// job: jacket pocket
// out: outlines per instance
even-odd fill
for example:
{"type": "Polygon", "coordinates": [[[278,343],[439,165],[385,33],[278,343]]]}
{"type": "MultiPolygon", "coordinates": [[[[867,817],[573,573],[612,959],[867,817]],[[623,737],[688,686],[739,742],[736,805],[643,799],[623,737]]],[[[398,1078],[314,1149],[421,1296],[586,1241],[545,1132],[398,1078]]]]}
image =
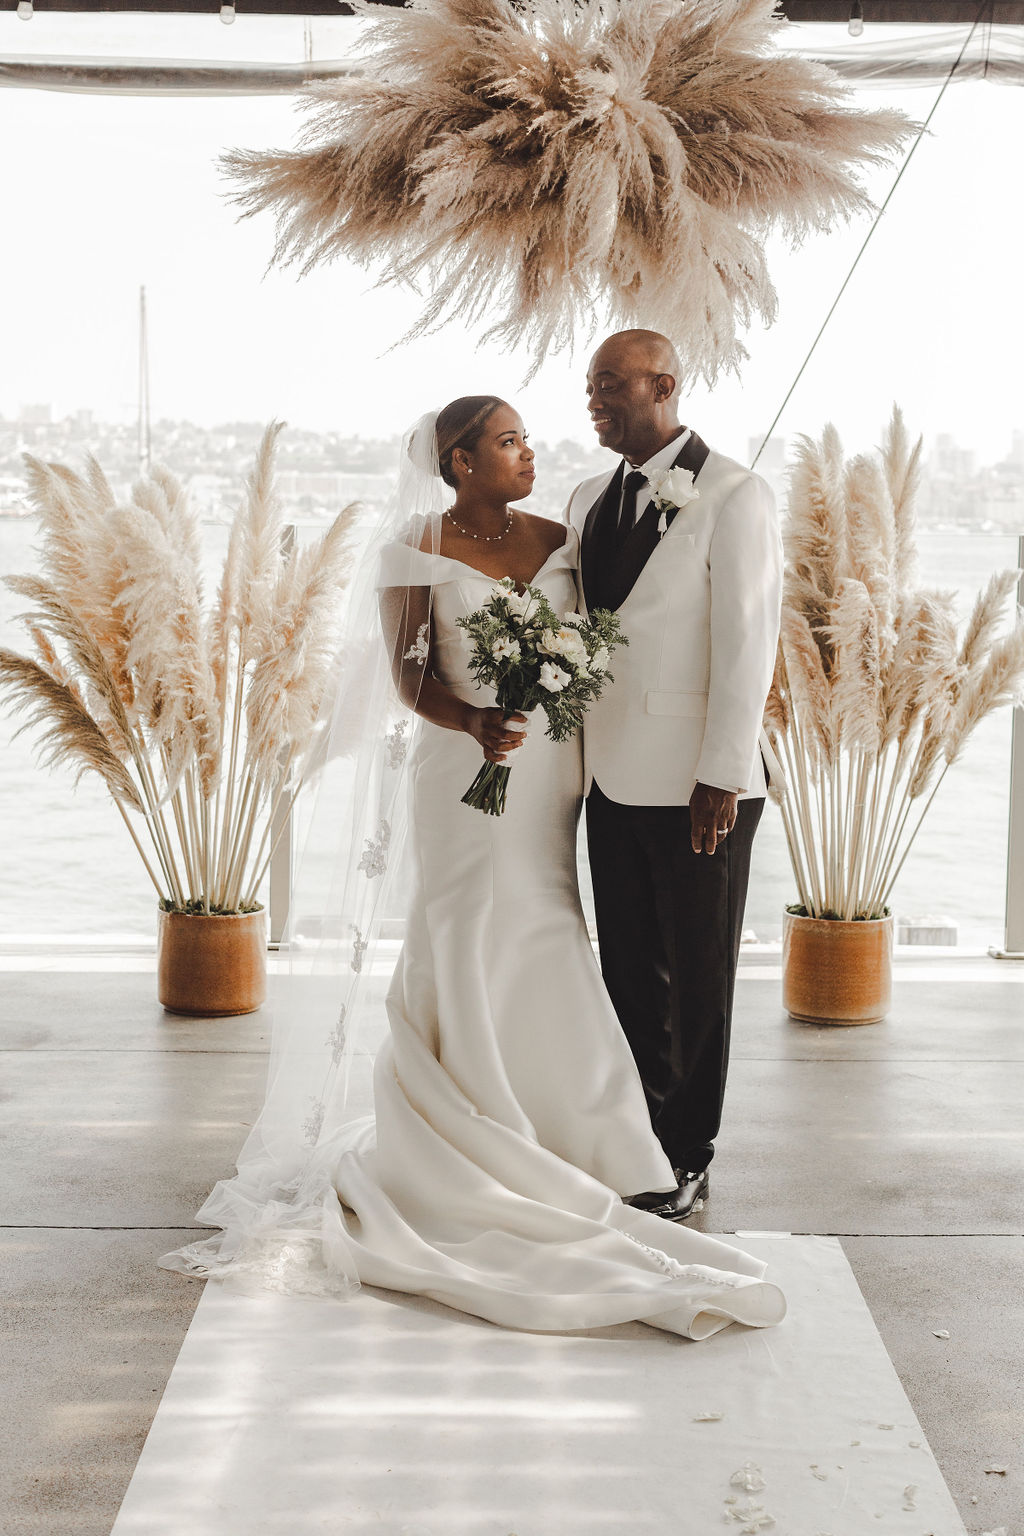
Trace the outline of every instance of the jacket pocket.
{"type": "Polygon", "coordinates": [[[696,539],[693,533],[677,533],[670,529],[668,533],[661,539],[651,558],[666,562],[678,559],[692,558],[695,552],[696,539]]]}
{"type": "Polygon", "coordinates": [[[705,718],[707,709],[707,694],[700,692],[682,692],[649,690],[645,696],[645,708],[647,713],[654,715],[705,718]]]}

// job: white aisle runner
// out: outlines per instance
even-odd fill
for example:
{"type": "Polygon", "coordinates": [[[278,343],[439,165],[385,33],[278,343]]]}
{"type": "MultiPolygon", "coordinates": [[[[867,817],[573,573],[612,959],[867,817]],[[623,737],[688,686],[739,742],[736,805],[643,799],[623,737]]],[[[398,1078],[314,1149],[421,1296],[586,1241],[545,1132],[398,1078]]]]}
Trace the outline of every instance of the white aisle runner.
{"type": "MultiPolygon", "coordinates": [[[[789,1298],[789,1318],[778,1328],[757,1331],[734,1327],[699,1345],[637,1324],[583,1334],[553,1336],[510,1332],[422,1300],[365,1290],[350,1304],[235,1295],[207,1284],[111,1536],[626,1536],[964,1536],[964,1528],[836,1239],[758,1235],[737,1241],[766,1260],[789,1298]]],[[[937,1319],[921,1314],[922,1336],[929,1338],[937,1319]]]]}

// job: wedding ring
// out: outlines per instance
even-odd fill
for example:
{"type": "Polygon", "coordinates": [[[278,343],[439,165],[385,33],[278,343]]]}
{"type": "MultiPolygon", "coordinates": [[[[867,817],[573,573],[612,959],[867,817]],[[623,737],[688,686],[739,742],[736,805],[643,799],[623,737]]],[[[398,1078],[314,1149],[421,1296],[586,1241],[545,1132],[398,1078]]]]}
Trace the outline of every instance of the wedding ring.
{"type": "Polygon", "coordinates": [[[717,831],[717,836],[722,837],[726,836],[728,832],[729,828],[718,828],[717,831]]]}

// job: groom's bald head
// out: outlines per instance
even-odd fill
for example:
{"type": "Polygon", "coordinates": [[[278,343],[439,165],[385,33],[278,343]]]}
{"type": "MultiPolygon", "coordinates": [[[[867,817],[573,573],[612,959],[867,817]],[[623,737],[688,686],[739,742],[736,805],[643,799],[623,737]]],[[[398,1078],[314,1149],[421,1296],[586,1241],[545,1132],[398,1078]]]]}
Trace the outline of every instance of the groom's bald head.
{"type": "Polygon", "coordinates": [[[671,377],[674,385],[673,394],[677,394],[682,370],[677,350],[669,338],[653,330],[641,329],[629,329],[612,335],[603,342],[594,355],[592,366],[599,360],[603,363],[614,362],[621,366],[648,370],[654,374],[671,377]]]}
{"type": "Polygon", "coordinates": [[[629,329],[608,337],[593,354],[587,376],[588,405],[600,443],[639,465],[679,432],[677,407],[682,370],[677,350],[667,336],[652,330],[629,329]]]}

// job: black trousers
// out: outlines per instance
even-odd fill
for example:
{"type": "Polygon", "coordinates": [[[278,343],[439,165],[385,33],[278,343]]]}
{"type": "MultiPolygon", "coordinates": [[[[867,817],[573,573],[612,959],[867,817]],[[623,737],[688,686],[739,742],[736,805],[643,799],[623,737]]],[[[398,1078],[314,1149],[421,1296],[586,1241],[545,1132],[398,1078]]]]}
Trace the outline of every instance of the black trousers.
{"type": "Polygon", "coordinates": [[[602,969],[608,991],[638,1066],[656,1133],[673,1168],[699,1172],[710,1162],[721,1119],[728,1063],[733,999],[753,840],[765,803],[759,798],[739,801],[737,824],[712,856],[692,853],[689,807],[628,806],[609,800],[595,783],[587,800],[587,829],[602,969]]]}

